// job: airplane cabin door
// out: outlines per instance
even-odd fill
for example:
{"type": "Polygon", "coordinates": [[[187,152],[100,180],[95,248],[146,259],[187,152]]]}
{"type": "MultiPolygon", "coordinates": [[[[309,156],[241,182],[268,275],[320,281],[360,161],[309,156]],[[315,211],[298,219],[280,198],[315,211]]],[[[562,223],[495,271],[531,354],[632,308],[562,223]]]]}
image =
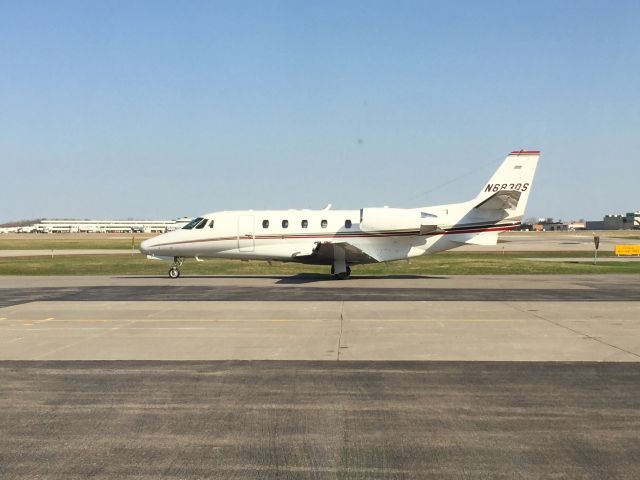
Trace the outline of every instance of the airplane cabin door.
{"type": "Polygon", "coordinates": [[[241,252],[253,252],[255,248],[254,221],[254,216],[250,215],[240,215],[238,218],[238,230],[237,234],[238,244],[238,250],[241,252]]]}

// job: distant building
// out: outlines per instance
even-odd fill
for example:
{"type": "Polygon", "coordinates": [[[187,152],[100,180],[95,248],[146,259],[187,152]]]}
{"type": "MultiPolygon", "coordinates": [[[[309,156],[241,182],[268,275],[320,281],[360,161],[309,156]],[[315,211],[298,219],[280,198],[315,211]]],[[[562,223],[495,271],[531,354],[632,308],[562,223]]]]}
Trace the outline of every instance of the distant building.
{"type": "Polygon", "coordinates": [[[176,220],[75,220],[71,219],[51,220],[43,220],[32,225],[2,229],[0,233],[114,233],[163,233],[181,228],[192,219],[184,217],[176,220]]]}
{"type": "Polygon", "coordinates": [[[586,221],[586,230],[604,230],[604,221],[600,220],[596,221],[586,221]]]}
{"type": "Polygon", "coordinates": [[[629,229],[640,229],[640,211],[635,211],[637,212],[630,212],[626,214],[626,228],[629,229]]]}
{"type": "Polygon", "coordinates": [[[567,223],[560,221],[554,221],[551,217],[546,219],[542,219],[537,223],[533,225],[533,231],[567,231],[569,228],[567,223]]]}
{"type": "Polygon", "coordinates": [[[621,215],[617,214],[611,214],[609,215],[605,215],[603,219],[604,225],[604,230],[619,230],[623,229],[626,222],[626,218],[621,215]]]}
{"type": "Polygon", "coordinates": [[[624,215],[618,214],[613,214],[605,215],[602,221],[586,221],[586,229],[591,230],[623,230],[640,229],[640,211],[635,212],[629,212],[624,215]]]}
{"type": "Polygon", "coordinates": [[[568,230],[574,231],[577,230],[585,230],[586,228],[586,222],[581,220],[579,221],[571,221],[567,223],[568,230]]]}
{"type": "Polygon", "coordinates": [[[522,223],[522,224],[513,230],[517,231],[534,231],[534,225],[530,223],[522,223]]]}

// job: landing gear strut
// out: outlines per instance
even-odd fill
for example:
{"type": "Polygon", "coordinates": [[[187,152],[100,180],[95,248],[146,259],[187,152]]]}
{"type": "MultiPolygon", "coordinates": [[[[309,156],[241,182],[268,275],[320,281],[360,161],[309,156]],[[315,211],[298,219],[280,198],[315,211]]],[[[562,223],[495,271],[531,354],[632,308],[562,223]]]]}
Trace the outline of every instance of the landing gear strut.
{"type": "Polygon", "coordinates": [[[180,275],[180,269],[183,263],[184,259],[181,257],[174,257],[174,262],[171,268],[168,273],[170,278],[174,279],[179,277],[180,275]]]}
{"type": "Polygon", "coordinates": [[[335,279],[342,280],[348,279],[351,273],[350,267],[345,262],[335,261],[331,268],[331,273],[335,279]]]}

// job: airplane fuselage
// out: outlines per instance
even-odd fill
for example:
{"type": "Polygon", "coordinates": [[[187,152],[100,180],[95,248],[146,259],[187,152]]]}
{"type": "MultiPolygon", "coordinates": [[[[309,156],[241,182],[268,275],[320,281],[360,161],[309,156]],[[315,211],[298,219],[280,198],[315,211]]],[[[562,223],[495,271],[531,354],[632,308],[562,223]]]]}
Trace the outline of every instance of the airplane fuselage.
{"type": "Polygon", "coordinates": [[[366,230],[361,229],[361,210],[301,210],[255,211],[218,211],[201,217],[202,228],[181,229],[158,237],[156,242],[144,245],[143,253],[157,257],[183,257],[275,260],[314,264],[332,264],[332,258],[312,255],[318,246],[326,242],[345,242],[371,254],[370,258],[358,258],[348,263],[354,264],[371,263],[404,259],[445,250],[462,245],[469,234],[495,233],[516,228],[521,222],[507,222],[502,224],[475,222],[453,226],[444,230],[421,234],[418,224],[415,228],[366,230]]]}
{"type": "Polygon", "coordinates": [[[215,212],[197,217],[181,229],[142,242],[140,250],[151,258],[174,259],[170,276],[178,276],[182,259],[189,257],[200,259],[209,257],[252,260],[271,260],[309,264],[332,265],[332,273],[342,279],[348,277],[352,265],[400,260],[451,249],[467,244],[480,245],[496,245],[498,232],[518,228],[525,208],[539,155],[538,151],[513,151],[507,158],[489,181],[474,199],[460,203],[407,209],[383,207],[354,210],[252,210],[215,212]]]}

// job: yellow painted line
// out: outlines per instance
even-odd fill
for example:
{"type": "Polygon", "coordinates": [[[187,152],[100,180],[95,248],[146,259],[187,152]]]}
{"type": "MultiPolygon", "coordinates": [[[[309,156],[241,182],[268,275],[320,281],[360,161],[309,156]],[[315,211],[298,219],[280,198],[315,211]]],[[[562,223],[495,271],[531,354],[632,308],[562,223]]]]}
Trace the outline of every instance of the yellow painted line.
{"type": "Polygon", "coordinates": [[[7,320],[7,318],[5,317],[0,317],[0,321],[7,320]]]}
{"type": "Polygon", "coordinates": [[[37,323],[41,323],[50,321],[54,320],[54,317],[49,317],[42,320],[39,322],[37,323]]]}

